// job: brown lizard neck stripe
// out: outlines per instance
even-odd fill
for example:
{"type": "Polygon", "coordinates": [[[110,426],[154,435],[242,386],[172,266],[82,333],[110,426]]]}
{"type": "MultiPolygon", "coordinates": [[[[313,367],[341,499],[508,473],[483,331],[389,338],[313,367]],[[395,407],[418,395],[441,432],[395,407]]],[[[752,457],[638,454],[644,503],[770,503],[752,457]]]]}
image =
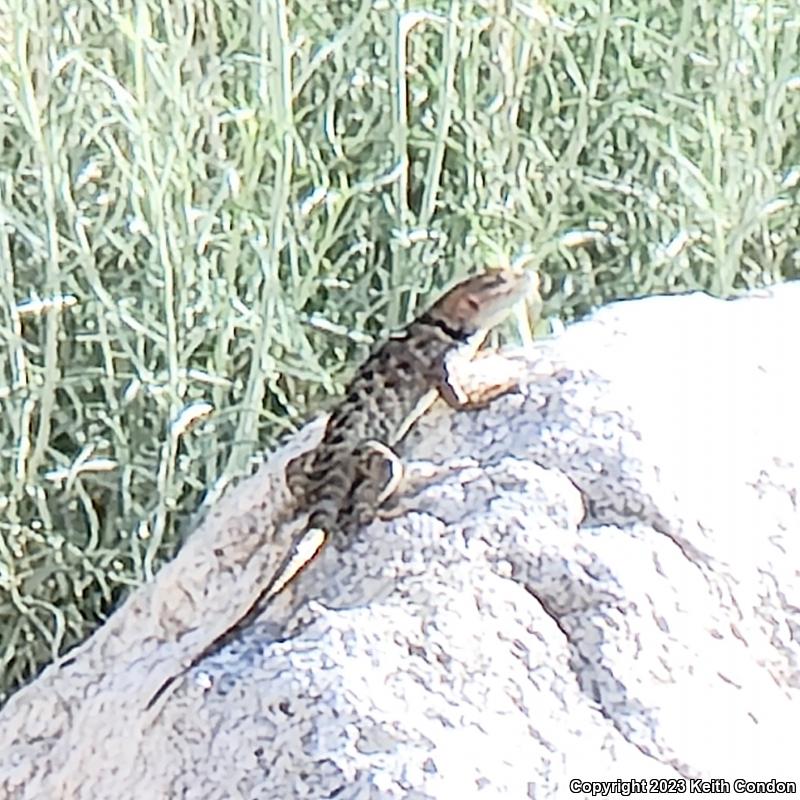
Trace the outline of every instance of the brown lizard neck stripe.
{"type": "Polygon", "coordinates": [[[428,311],[418,319],[418,323],[436,326],[448,336],[453,339],[460,342],[467,342],[474,333],[474,331],[453,328],[441,319],[435,318],[428,311]]]}

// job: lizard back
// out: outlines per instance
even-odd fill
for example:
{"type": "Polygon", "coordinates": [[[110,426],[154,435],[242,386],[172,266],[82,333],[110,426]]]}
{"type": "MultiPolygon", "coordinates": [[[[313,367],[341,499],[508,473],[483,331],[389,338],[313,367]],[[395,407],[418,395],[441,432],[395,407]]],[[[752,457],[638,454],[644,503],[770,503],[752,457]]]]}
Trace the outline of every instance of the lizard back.
{"type": "Polygon", "coordinates": [[[367,441],[376,440],[392,448],[407,428],[407,420],[432,390],[450,399],[454,394],[448,382],[448,361],[463,352],[472,353],[479,347],[489,329],[504,317],[517,300],[526,294],[531,284],[529,274],[498,270],[483,273],[458,284],[443,295],[431,308],[377,348],[358,370],[346,389],[345,396],[330,416],[322,441],[315,449],[289,462],[286,473],[287,484],[298,506],[310,509],[309,527],[317,527],[329,532],[334,526],[357,478],[360,460],[357,454],[367,441]]]}

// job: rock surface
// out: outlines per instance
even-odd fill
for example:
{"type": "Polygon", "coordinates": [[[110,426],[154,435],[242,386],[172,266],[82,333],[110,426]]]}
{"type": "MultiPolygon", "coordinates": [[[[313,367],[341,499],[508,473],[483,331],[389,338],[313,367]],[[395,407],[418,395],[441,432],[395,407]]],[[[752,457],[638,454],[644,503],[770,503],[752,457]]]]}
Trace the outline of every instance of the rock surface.
{"type": "MultiPolygon", "coordinates": [[[[795,735],[800,703],[800,369],[800,283],[726,302],[698,294],[618,303],[514,359],[525,380],[520,393],[500,399],[483,412],[455,414],[438,406],[412,431],[404,449],[410,472],[408,490],[377,520],[343,546],[328,546],[263,615],[226,647],[185,673],[148,709],[157,689],[242,614],[303,521],[275,525],[283,507],[281,469],[302,444],[300,438],[225,496],[154,583],[141,587],[96,635],[12,698],[0,714],[0,795],[11,798],[323,798],[583,797],[592,790],[570,782],[651,779],[650,793],[685,790],[689,779],[800,779],[795,735]]],[[[319,422],[305,430],[306,446],[321,432],[319,422]]]]}

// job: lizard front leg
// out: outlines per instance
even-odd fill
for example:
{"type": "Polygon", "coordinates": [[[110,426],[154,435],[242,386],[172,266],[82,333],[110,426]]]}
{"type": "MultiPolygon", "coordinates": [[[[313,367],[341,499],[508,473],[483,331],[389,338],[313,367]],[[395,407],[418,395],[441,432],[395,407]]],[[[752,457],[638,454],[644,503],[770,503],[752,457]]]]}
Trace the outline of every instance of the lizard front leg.
{"type": "Polygon", "coordinates": [[[495,352],[483,352],[468,360],[455,358],[444,361],[437,382],[437,387],[440,395],[452,408],[459,410],[484,408],[497,398],[506,394],[518,391],[520,384],[520,369],[517,364],[495,352]]]}

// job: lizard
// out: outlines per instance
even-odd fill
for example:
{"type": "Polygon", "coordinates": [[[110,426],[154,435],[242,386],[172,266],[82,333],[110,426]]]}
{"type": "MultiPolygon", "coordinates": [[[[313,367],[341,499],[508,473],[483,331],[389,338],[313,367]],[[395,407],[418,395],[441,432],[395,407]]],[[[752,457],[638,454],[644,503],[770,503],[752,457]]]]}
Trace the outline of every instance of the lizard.
{"type": "MultiPolygon", "coordinates": [[[[457,379],[457,361],[474,357],[491,329],[507,316],[515,304],[535,290],[534,277],[529,272],[500,269],[488,270],[458,283],[403,329],[383,342],[358,369],[345,390],[345,397],[331,412],[320,445],[290,461],[286,467],[286,483],[296,509],[309,508],[308,520],[292,541],[288,553],[245,613],[192,660],[180,675],[220,648],[235,634],[262,612],[266,604],[315,557],[330,536],[362,519],[365,511],[371,511],[395,491],[402,480],[402,464],[394,449],[414,424],[440,396],[453,409],[479,408],[516,387],[511,383],[485,387],[478,396],[470,396],[457,379]],[[317,549],[301,564],[291,570],[303,542],[316,535],[317,549]]],[[[146,705],[149,710],[178,675],[165,682],[146,705]]]]}
{"type": "Polygon", "coordinates": [[[459,383],[456,369],[458,360],[473,358],[491,329],[508,315],[512,307],[532,290],[533,280],[531,273],[492,269],[458,283],[404,329],[384,342],[358,370],[346,389],[345,398],[331,413],[320,445],[287,464],[286,479],[289,491],[302,506],[311,510],[306,530],[317,529],[327,533],[337,528],[342,519],[351,516],[359,502],[353,492],[354,486],[370,482],[368,463],[376,454],[390,463],[391,477],[386,485],[373,487],[376,501],[388,497],[400,482],[403,468],[392,450],[439,396],[451,407],[458,410],[485,406],[491,399],[510,390],[508,385],[490,387],[478,397],[471,397],[459,383]]]}

